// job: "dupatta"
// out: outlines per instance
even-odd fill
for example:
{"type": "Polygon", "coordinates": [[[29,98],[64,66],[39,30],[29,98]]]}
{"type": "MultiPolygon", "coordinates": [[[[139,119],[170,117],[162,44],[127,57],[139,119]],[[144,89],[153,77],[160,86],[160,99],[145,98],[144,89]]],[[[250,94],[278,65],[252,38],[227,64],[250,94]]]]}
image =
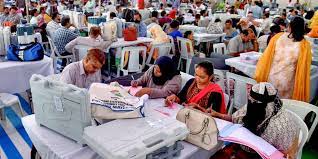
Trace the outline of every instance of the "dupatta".
{"type": "Polygon", "coordinates": [[[227,113],[226,110],[225,102],[223,91],[221,87],[217,84],[213,83],[210,83],[207,87],[203,89],[197,94],[190,99],[188,103],[194,103],[198,104],[201,99],[209,93],[212,92],[220,93],[222,97],[220,112],[220,113],[225,114],[227,113]]]}
{"type": "MultiPolygon", "coordinates": [[[[300,43],[300,52],[298,60],[297,65],[295,76],[294,90],[293,91],[292,99],[307,102],[309,102],[310,94],[310,69],[312,56],[311,52],[311,48],[310,44],[307,40],[303,39],[300,43]]],[[[283,33],[279,33],[273,37],[265,51],[259,60],[256,67],[255,74],[255,80],[258,82],[267,82],[268,80],[269,75],[272,63],[275,53],[276,43],[283,33]]]]}

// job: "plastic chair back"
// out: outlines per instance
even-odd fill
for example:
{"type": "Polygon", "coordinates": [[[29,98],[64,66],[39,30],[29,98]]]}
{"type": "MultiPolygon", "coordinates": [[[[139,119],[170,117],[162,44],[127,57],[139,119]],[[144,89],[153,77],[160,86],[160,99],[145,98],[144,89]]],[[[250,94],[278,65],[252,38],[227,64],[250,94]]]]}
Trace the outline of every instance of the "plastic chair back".
{"type": "Polygon", "coordinates": [[[293,118],[296,123],[297,121],[297,124],[300,128],[299,138],[298,147],[299,148],[297,154],[297,159],[301,159],[302,157],[302,151],[305,144],[307,140],[308,136],[308,129],[305,123],[304,122],[297,114],[290,110],[286,110],[293,118]]]}
{"type": "Polygon", "coordinates": [[[176,49],[175,45],[174,40],[172,36],[168,35],[170,42],[172,45],[172,52],[174,56],[175,54],[176,49]]]}
{"type": "Polygon", "coordinates": [[[193,78],[195,77],[193,76],[183,72],[180,72],[182,81],[181,84],[181,88],[183,88],[188,81],[193,78]]]}
{"type": "Polygon", "coordinates": [[[56,47],[54,43],[50,37],[48,36],[47,36],[49,44],[51,49],[51,53],[50,57],[61,56],[56,47]]]}
{"type": "Polygon", "coordinates": [[[134,72],[141,73],[143,68],[144,68],[145,64],[146,56],[146,47],[142,46],[137,46],[139,47],[124,47],[122,50],[121,55],[121,59],[120,68],[122,72],[123,70],[124,75],[128,75],[129,72],[134,72]],[[129,54],[128,58],[129,57],[127,66],[126,70],[124,67],[125,55],[127,53],[129,54]],[[142,56],[142,64],[139,64],[140,59],[139,61],[140,55],[139,57],[140,53],[142,56]]]}
{"type": "Polygon", "coordinates": [[[223,43],[217,43],[213,44],[213,52],[215,53],[228,54],[228,52],[225,44],[223,43]]]}
{"type": "Polygon", "coordinates": [[[180,37],[177,37],[177,42],[179,47],[179,51],[182,58],[186,59],[191,58],[194,56],[194,50],[192,45],[192,41],[188,39],[180,37]],[[190,52],[188,52],[187,45],[187,43],[189,47],[190,45],[190,52]]]}
{"type": "Polygon", "coordinates": [[[214,77],[216,81],[217,84],[222,88],[223,92],[226,92],[225,87],[225,76],[223,71],[222,70],[214,69],[214,73],[216,76],[214,77]]]}
{"type": "Polygon", "coordinates": [[[228,111],[229,114],[231,114],[233,109],[234,108],[238,109],[247,104],[247,98],[248,92],[247,91],[248,85],[253,85],[257,83],[255,80],[250,78],[238,75],[233,73],[228,72],[226,73],[227,85],[227,93],[230,97],[231,103],[231,105],[228,111]],[[233,83],[233,89],[229,86],[231,86],[231,83],[233,83]],[[231,91],[233,91],[233,95],[231,95],[231,91]]]}
{"type": "Polygon", "coordinates": [[[307,141],[309,141],[311,137],[311,136],[315,129],[317,125],[318,121],[318,107],[309,103],[305,103],[305,102],[288,99],[282,99],[284,108],[289,110],[293,112],[299,116],[303,121],[307,115],[311,112],[314,112],[315,116],[312,117],[315,117],[311,119],[313,119],[313,122],[309,130],[308,139],[307,141]]]}
{"type": "Polygon", "coordinates": [[[152,65],[151,62],[151,60],[155,51],[157,50],[158,52],[158,58],[162,56],[169,56],[170,54],[171,48],[172,50],[172,45],[169,43],[162,43],[160,44],[153,44],[151,49],[149,53],[149,55],[146,62],[147,65],[152,65]]]}
{"type": "Polygon", "coordinates": [[[178,48],[180,53],[180,57],[178,65],[178,69],[180,69],[181,64],[181,60],[184,59],[186,60],[186,73],[189,73],[190,66],[191,64],[192,58],[194,55],[194,50],[192,45],[192,41],[188,39],[180,37],[177,37],[178,48]],[[189,47],[190,45],[190,52],[188,52],[187,45],[187,43],[189,47]]]}
{"type": "Polygon", "coordinates": [[[74,55],[77,49],[77,54],[76,54],[77,56],[75,57],[76,61],[80,61],[81,60],[85,57],[88,52],[88,50],[92,48],[93,47],[82,45],[77,45],[73,48],[75,49],[73,51],[74,55]]]}

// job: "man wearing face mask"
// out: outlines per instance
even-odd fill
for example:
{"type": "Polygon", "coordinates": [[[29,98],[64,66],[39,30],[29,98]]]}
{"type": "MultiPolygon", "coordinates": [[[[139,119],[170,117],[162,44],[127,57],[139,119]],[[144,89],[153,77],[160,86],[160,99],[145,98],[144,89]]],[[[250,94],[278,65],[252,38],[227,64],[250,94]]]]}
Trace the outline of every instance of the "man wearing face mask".
{"type": "Polygon", "coordinates": [[[101,50],[97,49],[90,49],[87,54],[84,58],[84,59],[78,62],[74,62],[65,67],[62,73],[61,74],[61,81],[68,84],[72,84],[78,87],[82,88],[86,88],[88,89],[92,83],[100,83],[101,81],[101,72],[100,70],[105,62],[105,55],[101,50]]]}
{"type": "Polygon", "coordinates": [[[140,13],[138,12],[137,11],[134,15],[134,21],[137,25],[138,23],[138,32],[139,30],[138,35],[138,37],[146,37],[147,35],[147,27],[145,23],[141,21],[142,17],[140,13]]]}

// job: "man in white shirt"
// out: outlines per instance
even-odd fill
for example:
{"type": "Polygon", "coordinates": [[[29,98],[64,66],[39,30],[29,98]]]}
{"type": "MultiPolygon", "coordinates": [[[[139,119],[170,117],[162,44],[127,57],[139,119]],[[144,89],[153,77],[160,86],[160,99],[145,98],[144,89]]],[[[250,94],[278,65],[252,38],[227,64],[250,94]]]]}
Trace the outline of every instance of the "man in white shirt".
{"type": "Polygon", "coordinates": [[[238,35],[230,40],[228,46],[229,52],[231,56],[239,56],[240,53],[252,51],[254,48],[254,47],[249,37],[249,33],[247,29],[245,29],[238,35]]]}
{"type": "Polygon", "coordinates": [[[88,89],[92,83],[100,83],[101,81],[101,71],[100,71],[105,62],[105,55],[101,50],[97,49],[90,49],[84,59],[78,62],[74,62],[66,66],[61,74],[61,81],[68,84],[72,84],[78,87],[82,88],[86,88],[88,89]]]}
{"type": "Polygon", "coordinates": [[[262,24],[261,25],[261,29],[264,34],[269,34],[270,32],[270,28],[272,23],[272,19],[270,18],[269,17],[269,13],[266,13],[264,14],[265,18],[262,24]]]}
{"type": "Polygon", "coordinates": [[[61,15],[58,13],[54,13],[53,12],[52,17],[53,20],[48,23],[46,29],[47,32],[50,37],[53,38],[52,36],[53,36],[55,31],[63,26],[60,25],[61,19],[61,15]]]}
{"type": "Polygon", "coordinates": [[[82,45],[91,47],[101,49],[99,50],[104,50],[111,45],[112,42],[110,41],[104,41],[101,37],[101,31],[100,27],[98,27],[94,26],[90,28],[89,37],[78,37],[73,40],[70,42],[65,46],[65,50],[68,52],[73,52],[73,48],[77,45],[82,45]]]}
{"type": "Polygon", "coordinates": [[[30,21],[30,24],[37,26],[38,25],[38,21],[37,17],[39,14],[37,10],[38,9],[34,9],[30,11],[30,14],[32,17],[30,21]]]}

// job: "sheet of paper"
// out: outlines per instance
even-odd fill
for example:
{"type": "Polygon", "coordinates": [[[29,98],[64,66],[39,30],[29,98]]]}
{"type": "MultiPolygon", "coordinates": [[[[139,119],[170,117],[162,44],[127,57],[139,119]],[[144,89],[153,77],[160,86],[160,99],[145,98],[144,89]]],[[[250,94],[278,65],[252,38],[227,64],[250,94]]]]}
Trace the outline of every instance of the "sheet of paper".
{"type": "Polygon", "coordinates": [[[234,131],[227,137],[221,138],[222,140],[231,141],[245,145],[257,151],[266,155],[266,156],[270,156],[276,152],[277,150],[275,147],[270,144],[260,137],[254,134],[247,129],[243,127],[241,127],[234,131]]]}
{"type": "Polygon", "coordinates": [[[54,99],[54,104],[57,111],[63,112],[64,111],[62,102],[60,97],[55,96],[53,97],[54,99]]]}
{"type": "Polygon", "coordinates": [[[142,86],[134,87],[130,86],[128,87],[124,87],[130,94],[134,96],[136,93],[142,89],[142,86]]]}
{"type": "Polygon", "coordinates": [[[233,123],[228,121],[217,118],[214,118],[218,128],[219,132],[223,131],[223,129],[229,125],[233,125],[233,123]]]}

